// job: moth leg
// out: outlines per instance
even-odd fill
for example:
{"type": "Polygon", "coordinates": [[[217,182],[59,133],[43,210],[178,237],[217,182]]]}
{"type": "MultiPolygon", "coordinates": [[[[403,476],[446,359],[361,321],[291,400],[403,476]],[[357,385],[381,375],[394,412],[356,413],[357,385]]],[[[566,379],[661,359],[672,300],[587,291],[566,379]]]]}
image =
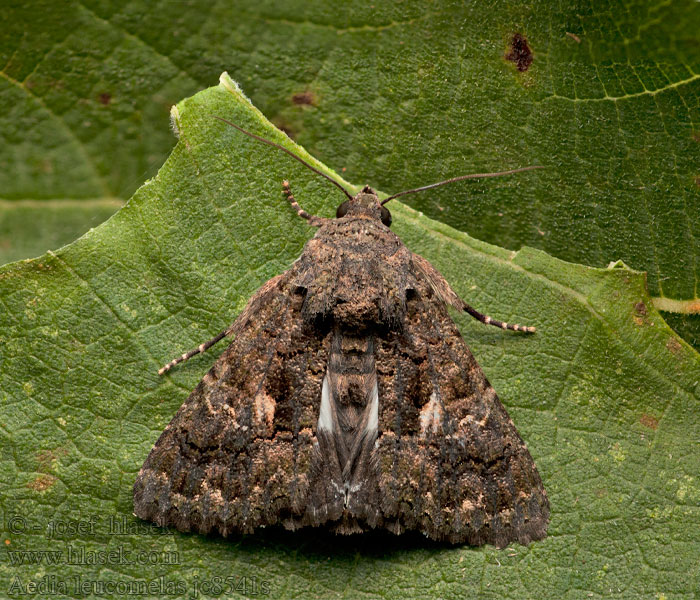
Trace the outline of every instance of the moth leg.
{"type": "Polygon", "coordinates": [[[506,329],[531,333],[536,331],[535,327],[508,323],[500,321],[479,312],[461,299],[444,278],[429,261],[417,254],[412,254],[412,263],[414,267],[422,276],[426,278],[435,292],[442,301],[458,310],[463,310],[482,323],[506,329]]]}
{"type": "Polygon", "coordinates": [[[222,339],[230,332],[228,327],[227,329],[221,332],[213,338],[201,344],[196,348],[187,352],[176,358],[158,370],[158,375],[162,375],[168,371],[174,366],[189,359],[194,356],[205,351],[222,339]]]}
{"type": "Polygon", "coordinates": [[[536,328],[533,326],[526,326],[504,322],[494,319],[488,315],[482,314],[462,300],[462,309],[476,319],[484,324],[491,325],[505,329],[530,333],[536,332],[536,328]]]}
{"type": "Polygon", "coordinates": [[[312,215],[302,209],[295,199],[291,190],[289,181],[284,180],[282,185],[283,189],[283,193],[293,208],[300,217],[308,221],[309,225],[316,227],[322,226],[328,219],[323,218],[312,215]]]}

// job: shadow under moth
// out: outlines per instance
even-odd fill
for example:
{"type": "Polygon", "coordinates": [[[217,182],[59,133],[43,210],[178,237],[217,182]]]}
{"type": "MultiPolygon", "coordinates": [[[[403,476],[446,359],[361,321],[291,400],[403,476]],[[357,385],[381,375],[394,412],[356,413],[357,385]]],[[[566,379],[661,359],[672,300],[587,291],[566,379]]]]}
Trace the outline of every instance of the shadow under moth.
{"type": "Polygon", "coordinates": [[[333,220],[310,215],[298,205],[286,180],[282,190],[295,212],[318,230],[290,269],[268,281],[256,292],[234,323],[220,334],[160,369],[160,374],[230,335],[234,338],[164,430],[140,470],[134,486],[134,507],[137,517],[186,532],[252,533],[258,527],[280,524],[289,529],[322,525],[339,534],[353,534],[381,527],[396,534],[415,529],[435,540],[502,547],[514,541],[524,544],[546,537],[550,504],[533,459],[505,409],[448,314],[447,306],[467,312],[483,323],[517,331],[534,332],[534,328],[501,322],[482,314],[461,300],[441,274],[425,259],[409,251],[389,227],[392,217],[384,205],[395,197],[464,179],[504,175],[538,167],[459,177],[380,200],[368,185],[355,196],[287,149],[220,119],[248,136],[281,149],[333,183],[347,196],[333,220]]]}

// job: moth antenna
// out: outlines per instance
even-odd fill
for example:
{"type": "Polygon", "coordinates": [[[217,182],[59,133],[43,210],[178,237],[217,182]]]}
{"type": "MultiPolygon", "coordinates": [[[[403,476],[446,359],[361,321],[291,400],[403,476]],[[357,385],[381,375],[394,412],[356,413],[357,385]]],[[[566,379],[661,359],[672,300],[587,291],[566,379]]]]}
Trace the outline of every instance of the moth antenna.
{"type": "Polygon", "coordinates": [[[529,333],[535,333],[537,329],[533,326],[526,326],[510,323],[500,321],[482,313],[481,313],[466,303],[462,301],[463,305],[463,310],[479,321],[485,324],[490,325],[504,329],[529,333]]]}
{"type": "Polygon", "coordinates": [[[414,189],[403,191],[393,195],[385,199],[381,202],[382,206],[391,200],[401,196],[430,189],[444,185],[468,179],[495,177],[503,176],[531,170],[540,169],[545,168],[542,166],[529,166],[521,168],[499,172],[472,174],[455,177],[450,179],[414,189]]]}
{"type": "Polygon", "coordinates": [[[229,334],[229,329],[226,329],[213,338],[201,344],[196,348],[187,352],[176,358],[157,371],[160,376],[167,372],[176,365],[187,360],[196,355],[205,351],[229,334]]]}
{"type": "Polygon", "coordinates": [[[211,116],[225,123],[250,137],[268,145],[278,148],[298,161],[314,172],[330,181],[334,185],[340,189],[349,199],[354,198],[345,188],[332,178],[326,174],[312,166],[288,149],[278,144],[252,133],[225,119],[214,115],[211,116]]]}
{"type": "Polygon", "coordinates": [[[319,227],[325,224],[329,220],[327,219],[312,215],[300,207],[293,195],[289,182],[286,180],[282,183],[283,189],[283,193],[289,202],[291,206],[296,212],[298,216],[308,221],[309,225],[319,227]]]}

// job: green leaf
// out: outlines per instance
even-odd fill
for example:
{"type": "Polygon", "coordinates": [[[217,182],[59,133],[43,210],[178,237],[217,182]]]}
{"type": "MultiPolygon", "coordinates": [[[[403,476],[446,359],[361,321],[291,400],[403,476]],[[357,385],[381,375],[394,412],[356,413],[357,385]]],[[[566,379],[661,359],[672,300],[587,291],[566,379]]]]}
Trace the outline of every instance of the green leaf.
{"type": "Polygon", "coordinates": [[[93,200],[85,199],[80,201],[66,200],[25,201],[17,202],[0,200],[0,262],[9,262],[42,253],[48,248],[58,248],[71,242],[88,228],[99,225],[124,204],[120,200],[98,199],[93,200]]]}
{"type": "MultiPolygon", "coordinates": [[[[618,258],[648,274],[652,295],[677,300],[697,300],[700,275],[700,142],[700,44],[700,4],[691,0],[670,3],[528,2],[463,3],[454,1],[383,3],[286,1],[219,3],[204,2],[54,2],[36,0],[7,6],[0,17],[0,129],[4,134],[0,152],[2,198],[16,201],[52,198],[127,198],[161,163],[173,145],[163,124],[171,103],[211,84],[223,68],[229,68],[263,113],[347,178],[393,192],[464,173],[542,163],[548,169],[533,187],[527,178],[454,186],[409,199],[414,207],[480,239],[515,250],[528,244],[563,259],[601,267],[618,258]],[[525,35],[534,56],[528,71],[521,72],[505,58],[514,33],[525,35]]],[[[23,248],[32,231],[24,227],[10,245],[23,248]]],[[[35,254],[55,244],[49,239],[33,246],[35,254]]]]}
{"type": "Polygon", "coordinates": [[[332,186],[285,155],[246,137],[210,117],[220,114],[313,160],[270,125],[225,76],[221,84],[180,103],[173,114],[180,140],[163,168],[111,219],[61,251],[0,268],[0,507],[2,511],[1,594],[19,596],[33,583],[67,587],[45,596],[110,597],[254,597],[264,583],[274,598],[468,598],[692,597],[699,585],[700,528],[700,357],[661,320],[645,290],[645,276],[622,265],[602,270],[566,263],[527,247],[516,253],[483,243],[393,201],[394,228],[409,248],[432,260],[465,299],[495,317],[538,326],[538,333],[529,337],[486,327],[462,315],[454,316],[533,454],[552,502],[550,535],[541,542],[505,549],[439,546],[418,536],[367,535],[337,538],[317,529],[291,533],[270,528],[252,536],[224,539],[151,529],[132,516],[131,485],[152,444],[221,349],[220,345],[161,378],[155,373],[162,364],[229,325],[256,287],[291,264],[313,232],[282,200],[280,181],[291,179],[296,198],[308,211],[330,217],[343,197],[332,186]],[[54,564],[17,564],[22,550],[63,551],[54,564]],[[222,592],[229,576],[247,587],[222,592]]]}

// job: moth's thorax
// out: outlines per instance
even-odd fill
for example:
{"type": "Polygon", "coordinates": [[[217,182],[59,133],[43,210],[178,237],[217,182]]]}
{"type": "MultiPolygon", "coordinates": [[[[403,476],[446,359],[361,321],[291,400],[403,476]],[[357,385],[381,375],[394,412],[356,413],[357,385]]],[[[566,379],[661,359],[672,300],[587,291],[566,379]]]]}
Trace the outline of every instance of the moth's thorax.
{"type": "Polygon", "coordinates": [[[408,272],[411,254],[393,232],[379,220],[364,214],[357,214],[331,220],[321,227],[313,239],[308,242],[300,258],[295,265],[293,278],[298,290],[305,295],[303,314],[310,322],[329,321],[342,327],[358,329],[380,326],[400,326],[404,316],[408,272]]]}

